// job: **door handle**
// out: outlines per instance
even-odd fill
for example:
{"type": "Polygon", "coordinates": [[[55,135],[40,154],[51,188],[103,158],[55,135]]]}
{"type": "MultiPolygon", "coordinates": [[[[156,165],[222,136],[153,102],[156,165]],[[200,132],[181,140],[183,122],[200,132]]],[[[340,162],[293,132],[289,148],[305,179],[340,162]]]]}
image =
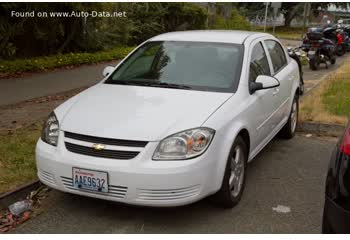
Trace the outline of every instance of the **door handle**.
{"type": "Polygon", "coordinates": [[[279,92],[279,88],[277,88],[273,91],[272,95],[273,93],[273,96],[277,95],[279,92]]]}

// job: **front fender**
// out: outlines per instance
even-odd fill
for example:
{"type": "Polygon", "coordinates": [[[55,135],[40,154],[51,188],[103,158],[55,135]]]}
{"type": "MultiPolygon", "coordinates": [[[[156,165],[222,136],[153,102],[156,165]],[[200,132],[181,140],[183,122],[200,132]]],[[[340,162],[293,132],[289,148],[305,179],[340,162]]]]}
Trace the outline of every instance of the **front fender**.
{"type": "Polygon", "coordinates": [[[215,181],[213,183],[213,188],[219,190],[221,186],[223,179],[227,161],[232,146],[235,140],[239,134],[242,130],[247,130],[249,133],[248,127],[244,123],[239,121],[236,121],[226,126],[221,129],[217,130],[214,137],[220,139],[220,144],[215,146],[220,148],[216,149],[217,154],[218,152],[216,161],[217,161],[215,172],[213,172],[215,181]]]}

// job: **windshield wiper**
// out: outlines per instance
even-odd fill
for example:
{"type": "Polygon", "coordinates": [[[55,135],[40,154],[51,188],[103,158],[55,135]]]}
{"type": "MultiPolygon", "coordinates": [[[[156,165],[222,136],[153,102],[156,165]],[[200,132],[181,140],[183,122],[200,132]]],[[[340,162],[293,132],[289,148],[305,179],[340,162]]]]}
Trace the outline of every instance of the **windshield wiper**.
{"type": "Polygon", "coordinates": [[[177,84],[169,83],[161,82],[157,82],[159,83],[149,83],[149,85],[147,86],[160,87],[167,88],[184,89],[193,89],[190,86],[177,84]]]}
{"type": "Polygon", "coordinates": [[[189,86],[176,84],[160,82],[152,82],[134,81],[120,81],[122,80],[114,81],[108,81],[108,80],[104,82],[107,84],[113,84],[126,85],[141,86],[160,87],[166,88],[183,89],[191,89],[191,87],[189,86]]]}

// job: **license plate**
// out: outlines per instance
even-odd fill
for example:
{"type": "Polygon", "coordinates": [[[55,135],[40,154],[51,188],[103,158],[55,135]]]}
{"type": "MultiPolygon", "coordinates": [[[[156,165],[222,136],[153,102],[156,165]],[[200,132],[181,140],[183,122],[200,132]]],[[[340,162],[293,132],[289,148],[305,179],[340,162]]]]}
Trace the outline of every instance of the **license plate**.
{"type": "Polygon", "coordinates": [[[106,172],[90,170],[79,168],[74,168],[72,169],[73,177],[73,186],[78,189],[80,189],[99,192],[108,192],[108,173],[106,172]]]}
{"type": "Polygon", "coordinates": [[[309,55],[313,55],[317,52],[311,50],[311,51],[308,52],[309,55]]]}

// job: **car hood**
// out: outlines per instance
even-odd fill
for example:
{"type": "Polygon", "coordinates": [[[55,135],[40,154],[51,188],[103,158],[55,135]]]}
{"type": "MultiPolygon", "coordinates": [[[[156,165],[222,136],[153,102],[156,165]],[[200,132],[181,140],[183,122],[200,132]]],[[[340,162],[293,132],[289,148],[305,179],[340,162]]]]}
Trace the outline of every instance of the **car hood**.
{"type": "Polygon", "coordinates": [[[158,141],[171,134],[187,129],[201,126],[210,115],[230,97],[233,93],[225,93],[198,91],[151,87],[98,84],[76,96],[76,100],[68,107],[63,107],[67,111],[61,119],[61,130],[100,137],[131,140],[158,141]]]}

